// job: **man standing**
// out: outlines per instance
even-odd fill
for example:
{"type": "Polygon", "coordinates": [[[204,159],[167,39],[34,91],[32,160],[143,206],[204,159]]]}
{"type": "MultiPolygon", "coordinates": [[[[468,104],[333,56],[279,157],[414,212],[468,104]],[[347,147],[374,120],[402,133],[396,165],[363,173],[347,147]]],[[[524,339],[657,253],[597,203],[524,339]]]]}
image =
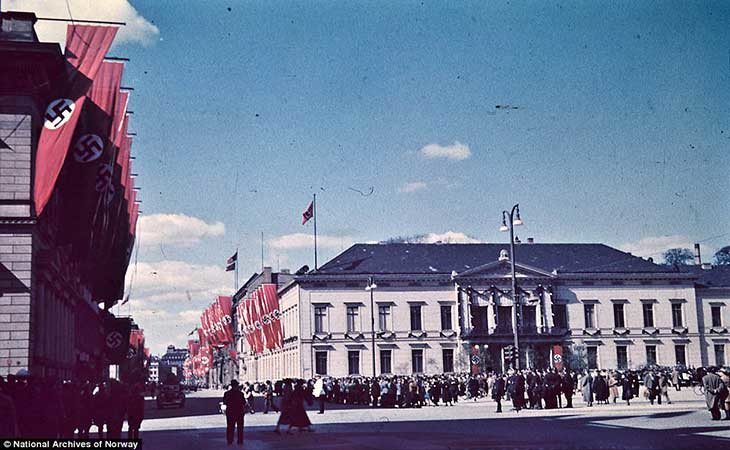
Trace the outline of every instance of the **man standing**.
{"type": "Polygon", "coordinates": [[[566,369],[565,373],[561,380],[561,389],[566,398],[566,408],[572,408],[572,399],[574,391],[574,386],[573,379],[570,374],[570,371],[566,369]]]}
{"type": "Polygon", "coordinates": [[[278,408],[275,406],[274,399],[274,387],[269,379],[265,382],[264,393],[264,397],[265,403],[264,410],[264,414],[268,413],[269,409],[278,412],[278,408]]]}
{"type": "Polygon", "coordinates": [[[501,401],[505,393],[506,379],[504,375],[498,375],[495,380],[492,389],[492,396],[493,400],[497,403],[497,408],[496,412],[501,414],[502,410],[501,401]]]}
{"type": "Polygon", "coordinates": [[[583,401],[588,405],[586,406],[593,407],[593,378],[591,375],[590,371],[587,371],[585,375],[582,379],[580,385],[583,397],[583,401]]]}
{"type": "Polygon", "coordinates": [[[722,382],[721,378],[716,373],[718,368],[712,367],[708,369],[708,373],[702,378],[702,383],[705,393],[707,407],[711,414],[712,420],[720,420],[720,412],[721,396],[724,392],[727,396],[727,389],[722,382]]]}
{"type": "Polygon", "coordinates": [[[223,401],[226,407],[226,436],[228,445],[232,445],[233,441],[234,430],[237,426],[237,441],[238,445],[243,445],[244,408],[246,404],[246,400],[244,395],[241,391],[237,380],[232,380],[230,389],[224,393],[223,401]]]}
{"type": "Polygon", "coordinates": [[[313,396],[318,399],[319,405],[319,410],[318,414],[324,414],[325,406],[326,395],[326,391],[324,386],[324,382],[321,376],[317,375],[316,380],[314,384],[313,391],[313,396]]]}

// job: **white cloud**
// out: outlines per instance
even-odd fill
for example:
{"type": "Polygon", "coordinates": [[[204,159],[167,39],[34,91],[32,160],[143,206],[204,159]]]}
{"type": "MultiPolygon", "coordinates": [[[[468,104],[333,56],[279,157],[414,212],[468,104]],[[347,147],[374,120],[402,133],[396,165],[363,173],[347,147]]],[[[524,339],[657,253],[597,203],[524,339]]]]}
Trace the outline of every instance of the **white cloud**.
{"type": "Polygon", "coordinates": [[[222,222],[208,223],[198,218],[180,214],[155,214],[151,215],[142,215],[139,220],[140,244],[144,246],[170,245],[181,247],[189,247],[199,243],[205,238],[210,237],[223,236],[225,232],[225,226],[222,222]]]}
{"type": "MultiPolygon", "coordinates": [[[[189,332],[199,325],[199,321],[202,310],[210,304],[217,295],[230,295],[233,290],[232,273],[226,273],[224,267],[195,264],[179,261],[166,260],[153,263],[141,262],[137,265],[137,269],[128,305],[119,305],[116,313],[125,314],[129,313],[145,332],[147,346],[151,348],[153,353],[160,354],[170,343],[179,346],[185,344],[189,332]]],[[[127,275],[127,286],[134,270],[134,266],[130,266],[127,275]]]]}
{"type": "MultiPolygon", "coordinates": [[[[159,34],[159,29],[139,14],[135,8],[126,0],[68,0],[68,7],[66,1],[58,0],[53,1],[45,0],[6,0],[2,5],[4,10],[33,12],[39,17],[60,18],[82,20],[91,20],[125,22],[127,26],[121,26],[115,39],[115,44],[124,43],[138,43],[146,46],[152,43],[159,34]]],[[[59,42],[63,47],[65,43],[66,29],[67,24],[63,22],[37,21],[35,28],[40,40],[44,42],[59,42]]]]}
{"type": "Polygon", "coordinates": [[[425,236],[422,241],[424,243],[433,243],[437,242],[450,243],[481,243],[482,241],[471,237],[462,232],[448,231],[444,232],[446,233],[430,233],[425,236]]]}
{"type": "Polygon", "coordinates": [[[656,257],[661,257],[663,252],[671,248],[686,248],[693,249],[693,245],[692,241],[689,237],[680,235],[669,235],[665,236],[646,237],[634,242],[626,243],[617,247],[622,251],[631,253],[633,255],[643,257],[652,257],[659,262],[656,257]]]}
{"type": "Polygon", "coordinates": [[[411,193],[426,189],[428,185],[424,182],[420,181],[416,181],[414,182],[409,182],[405,184],[400,188],[400,192],[407,193],[411,193]]]}
{"type": "MultiPolygon", "coordinates": [[[[287,250],[294,249],[313,248],[314,244],[314,239],[312,234],[300,233],[285,235],[269,240],[268,243],[269,247],[276,250],[287,250]]],[[[353,239],[345,236],[337,236],[317,235],[317,242],[318,248],[325,248],[336,249],[348,247],[353,243],[353,239]]]]}
{"type": "Polygon", "coordinates": [[[421,155],[429,159],[438,158],[445,158],[455,160],[465,160],[471,156],[471,151],[468,145],[455,141],[452,145],[442,146],[438,144],[429,144],[420,149],[421,155]]]}

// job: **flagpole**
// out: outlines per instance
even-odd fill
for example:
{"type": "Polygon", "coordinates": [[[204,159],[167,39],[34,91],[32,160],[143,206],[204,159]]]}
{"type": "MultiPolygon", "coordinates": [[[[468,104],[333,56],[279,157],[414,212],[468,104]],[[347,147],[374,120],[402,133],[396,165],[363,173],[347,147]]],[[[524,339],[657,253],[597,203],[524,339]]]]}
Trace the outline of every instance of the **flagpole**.
{"type": "Polygon", "coordinates": [[[316,194],[313,194],[313,208],[314,230],[314,268],[315,272],[318,268],[317,255],[317,224],[316,201],[316,194]]]}
{"type": "Polygon", "coordinates": [[[264,264],[264,234],[262,230],[261,235],[261,270],[263,274],[264,264]]]}
{"type": "Polygon", "coordinates": [[[234,262],[235,266],[235,273],[234,284],[235,282],[234,289],[234,294],[237,292],[238,288],[238,277],[239,273],[238,268],[238,252],[239,250],[237,246],[236,253],[236,261],[234,262]]]}

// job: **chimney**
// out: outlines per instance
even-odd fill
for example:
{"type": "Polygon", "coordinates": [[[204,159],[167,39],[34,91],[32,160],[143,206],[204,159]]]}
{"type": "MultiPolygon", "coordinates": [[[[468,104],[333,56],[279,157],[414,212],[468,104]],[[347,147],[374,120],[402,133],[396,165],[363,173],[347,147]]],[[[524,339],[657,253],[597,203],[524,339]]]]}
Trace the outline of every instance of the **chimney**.
{"type": "Polygon", "coordinates": [[[265,283],[272,283],[272,268],[269,266],[264,266],[262,271],[263,281],[265,283]]]}
{"type": "Polygon", "coordinates": [[[280,270],[280,273],[285,274],[290,274],[290,269],[286,268],[280,270]]]}
{"type": "Polygon", "coordinates": [[[695,264],[701,266],[702,264],[701,258],[700,245],[699,243],[695,243],[694,246],[694,252],[695,264]]]}
{"type": "Polygon", "coordinates": [[[520,244],[521,242],[518,236],[515,236],[514,241],[515,244],[520,244]]]}
{"type": "Polygon", "coordinates": [[[529,244],[533,244],[534,242],[534,238],[532,237],[528,237],[527,242],[529,244]]]}

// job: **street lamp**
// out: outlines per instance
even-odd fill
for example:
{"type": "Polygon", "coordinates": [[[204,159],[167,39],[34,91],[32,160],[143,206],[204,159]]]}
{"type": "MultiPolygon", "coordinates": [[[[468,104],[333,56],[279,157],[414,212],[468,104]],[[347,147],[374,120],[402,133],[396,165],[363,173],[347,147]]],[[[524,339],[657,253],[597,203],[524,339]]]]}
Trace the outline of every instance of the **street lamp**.
{"type": "Polygon", "coordinates": [[[376,367],[375,362],[376,358],[375,351],[375,337],[374,314],[374,291],[377,287],[372,276],[368,278],[367,286],[365,288],[366,291],[369,291],[370,295],[371,326],[372,366],[373,378],[377,377],[376,376],[376,367]]]}
{"type": "Polygon", "coordinates": [[[511,272],[512,292],[513,308],[512,323],[514,342],[514,351],[516,356],[513,360],[514,369],[519,369],[518,311],[519,300],[517,292],[515,266],[514,226],[519,226],[524,224],[520,217],[519,204],[515,204],[509,212],[505,210],[502,213],[502,223],[500,227],[500,231],[509,231],[510,235],[510,258],[511,272]]]}

